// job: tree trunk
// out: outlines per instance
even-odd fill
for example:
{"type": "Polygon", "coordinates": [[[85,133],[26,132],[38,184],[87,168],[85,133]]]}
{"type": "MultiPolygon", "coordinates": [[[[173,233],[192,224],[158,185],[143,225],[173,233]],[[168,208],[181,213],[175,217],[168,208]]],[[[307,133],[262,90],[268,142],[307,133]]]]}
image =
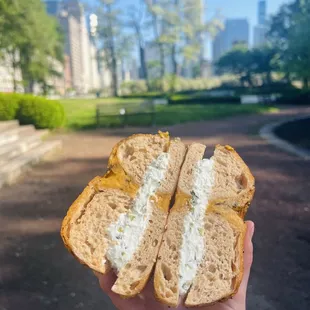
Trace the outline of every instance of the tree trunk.
{"type": "Polygon", "coordinates": [[[304,77],[303,80],[303,89],[308,90],[309,86],[309,78],[308,77],[304,77]]]}
{"type": "MultiPolygon", "coordinates": [[[[153,18],[153,27],[155,38],[159,48],[160,58],[160,78],[163,78],[165,74],[165,61],[164,46],[163,44],[159,42],[160,35],[158,31],[157,24],[157,16],[154,14],[152,14],[153,18]]],[[[154,0],[153,3],[155,5],[158,3],[156,2],[158,1],[154,0]]]]}
{"type": "Polygon", "coordinates": [[[270,85],[272,82],[272,76],[271,72],[267,72],[266,75],[266,80],[268,85],[270,85]]]}
{"type": "Polygon", "coordinates": [[[33,79],[30,79],[28,82],[26,87],[25,88],[25,92],[29,94],[33,94],[34,92],[34,87],[35,83],[33,79]]]}
{"type": "Polygon", "coordinates": [[[17,92],[17,88],[16,73],[17,68],[16,53],[14,50],[12,53],[12,62],[13,74],[12,79],[13,77],[13,88],[15,94],[17,92]]]}
{"type": "Polygon", "coordinates": [[[32,79],[31,78],[30,85],[30,91],[32,95],[34,93],[34,89],[35,81],[32,79]]]}
{"type": "Polygon", "coordinates": [[[164,48],[162,43],[159,44],[160,60],[160,77],[163,78],[165,74],[165,59],[164,48]]]}
{"type": "Polygon", "coordinates": [[[118,82],[117,65],[117,61],[115,57],[115,54],[114,49],[111,48],[112,62],[112,80],[113,96],[118,97],[118,82]]]}
{"type": "Polygon", "coordinates": [[[142,73],[142,78],[146,80],[147,88],[149,92],[150,90],[150,85],[149,81],[148,70],[145,57],[145,51],[144,47],[140,44],[139,49],[140,60],[142,73]]]}
{"type": "MultiPolygon", "coordinates": [[[[173,67],[173,71],[174,75],[178,75],[178,65],[176,57],[177,49],[176,42],[174,45],[173,43],[172,50],[172,57],[173,67]]],[[[175,6],[175,11],[179,13],[179,0],[175,0],[174,2],[175,6]]]]}
{"type": "Polygon", "coordinates": [[[30,64],[31,62],[29,52],[26,47],[24,47],[19,50],[20,56],[20,63],[21,63],[20,67],[22,75],[22,79],[24,87],[24,93],[32,93],[33,91],[34,86],[34,82],[32,74],[30,71],[30,64]]]}
{"type": "Polygon", "coordinates": [[[173,68],[173,74],[176,75],[178,74],[178,64],[176,58],[176,44],[173,44],[171,53],[173,68]]]}
{"type": "Polygon", "coordinates": [[[109,37],[110,45],[110,49],[111,59],[112,65],[111,63],[112,75],[112,82],[113,92],[113,96],[118,97],[118,82],[117,63],[116,54],[115,49],[113,33],[113,28],[110,16],[111,16],[111,4],[108,4],[107,8],[109,13],[109,27],[110,39],[109,37]]]}
{"type": "Polygon", "coordinates": [[[291,84],[291,76],[290,72],[286,72],[285,75],[285,79],[288,84],[291,84]]]}

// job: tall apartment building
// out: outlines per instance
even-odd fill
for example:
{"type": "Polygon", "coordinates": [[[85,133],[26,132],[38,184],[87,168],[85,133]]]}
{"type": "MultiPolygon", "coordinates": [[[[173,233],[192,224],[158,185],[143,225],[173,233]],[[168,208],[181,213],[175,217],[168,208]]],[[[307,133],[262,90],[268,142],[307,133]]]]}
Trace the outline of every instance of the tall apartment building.
{"type": "Polygon", "coordinates": [[[264,45],[266,42],[267,24],[266,26],[267,20],[267,4],[266,0],[259,0],[258,5],[258,25],[254,27],[254,47],[258,47],[264,45]]]}
{"type": "Polygon", "coordinates": [[[259,0],[258,5],[258,24],[261,25],[266,25],[267,8],[267,5],[266,0],[259,0]]]}
{"type": "Polygon", "coordinates": [[[97,60],[97,51],[95,45],[92,43],[88,29],[86,18],[83,6],[79,0],[45,0],[46,8],[47,12],[57,18],[63,30],[65,39],[65,59],[66,59],[64,71],[66,84],[67,89],[73,88],[78,94],[85,94],[94,89],[98,89],[102,87],[99,72],[97,60]]]}
{"type": "Polygon", "coordinates": [[[225,26],[224,30],[220,31],[213,41],[213,61],[217,61],[221,56],[233,48],[234,45],[239,44],[244,44],[249,47],[249,23],[247,19],[227,19],[225,22],[225,26]]]}
{"type": "Polygon", "coordinates": [[[65,38],[65,54],[69,57],[70,61],[71,74],[72,88],[76,90],[79,93],[83,94],[88,92],[92,88],[89,84],[90,78],[90,44],[83,7],[78,0],[68,0],[61,3],[57,16],[64,32],[65,38]]]}

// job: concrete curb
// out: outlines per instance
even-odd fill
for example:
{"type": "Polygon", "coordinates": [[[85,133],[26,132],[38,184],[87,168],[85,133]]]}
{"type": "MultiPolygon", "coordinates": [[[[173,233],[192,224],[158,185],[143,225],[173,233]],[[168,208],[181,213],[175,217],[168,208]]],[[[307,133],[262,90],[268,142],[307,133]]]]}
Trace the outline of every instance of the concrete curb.
{"type": "Polygon", "coordinates": [[[300,116],[292,118],[289,118],[279,122],[268,124],[261,128],[259,132],[260,136],[264,139],[266,139],[269,143],[274,145],[279,148],[287,152],[295,155],[305,160],[310,160],[310,151],[304,148],[296,146],[292,144],[287,141],[280,138],[274,133],[274,130],[278,127],[284,125],[284,124],[296,121],[310,118],[310,114],[305,116],[300,116]]]}

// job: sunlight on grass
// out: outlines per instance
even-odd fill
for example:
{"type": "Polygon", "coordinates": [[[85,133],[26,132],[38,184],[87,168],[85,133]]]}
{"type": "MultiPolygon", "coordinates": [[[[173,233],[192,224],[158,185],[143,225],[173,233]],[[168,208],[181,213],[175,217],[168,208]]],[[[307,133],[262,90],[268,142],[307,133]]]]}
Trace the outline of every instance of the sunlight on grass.
{"type": "MultiPolygon", "coordinates": [[[[266,112],[270,113],[274,113],[278,111],[277,108],[260,105],[217,104],[212,104],[204,105],[197,104],[193,105],[160,105],[156,106],[156,125],[172,125],[187,122],[209,120],[223,118],[237,115],[262,113],[266,112]]],[[[133,103],[140,103],[144,101],[142,99],[104,98],[102,99],[89,99],[91,100],[79,99],[75,100],[71,99],[61,101],[65,109],[67,119],[66,128],[74,130],[96,128],[96,104],[133,103]]],[[[135,126],[149,126],[151,123],[151,116],[137,116],[133,115],[131,116],[127,116],[128,125],[135,126]]],[[[121,126],[123,122],[122,116],[107,116],[102,121],[102,127],[114,127],[121,126]]]]}

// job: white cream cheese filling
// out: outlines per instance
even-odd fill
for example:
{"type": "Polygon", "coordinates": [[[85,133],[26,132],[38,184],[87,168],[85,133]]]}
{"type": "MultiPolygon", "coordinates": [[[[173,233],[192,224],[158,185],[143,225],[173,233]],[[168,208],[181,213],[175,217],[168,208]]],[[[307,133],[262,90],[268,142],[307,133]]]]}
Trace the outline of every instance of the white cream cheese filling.
{"type": "Polygon", "coordinates": [[[108,228],[108,232],[112,241],[113,245],[108,248],[107,257],[116,271],[118,271],[130,261],[134,253],[138,248],[148,224],[149,219],[151,215],[152,207],[150,199],[156,192],[165,176],[169,162],[169,153],[162,153],[157,159],[153,161],[147,169],[143,179],[142,185],[139,190],[134,200],[132,208],[126,213],[121,214],[117,222],[113,224],[108,228]]]}
{"type": "Polygon", "coordinates": [[[191,210],[184,218],[184,228],[182,244],[180,251],[179,280],[179,285],[180,295],[184,295],[189,289],[196,274],[199,265],[203,257],[204,251],[204,218],[212,188],[214,183],[213,162],[213,158],[209,159],[204,159],[199,161],[195,167],[194,172],[194,177],[193,188],[191,192],[191,210]]]}

